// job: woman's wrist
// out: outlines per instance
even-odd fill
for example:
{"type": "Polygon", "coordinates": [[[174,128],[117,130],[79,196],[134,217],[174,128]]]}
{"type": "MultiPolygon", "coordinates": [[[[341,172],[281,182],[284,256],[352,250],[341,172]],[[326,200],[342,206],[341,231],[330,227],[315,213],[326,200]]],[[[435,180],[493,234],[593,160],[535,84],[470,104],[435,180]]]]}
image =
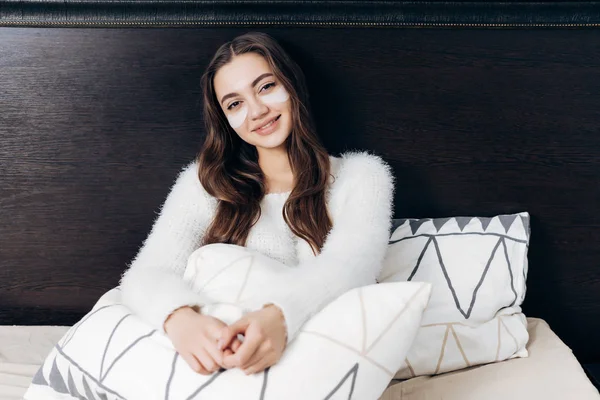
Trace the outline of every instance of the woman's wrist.
{"type": "Polygon", "coordinates": [[[288,338],[287,325],[283,311],[280,307],[275,304],[271,303],[263,305],[263,308],[272,308],[276,310],[279,315],[280,318],[282,323],[285,328],[285,341],[286,343],[288,338]]]}
{"type": "Polygon", "coordinates": [[[183,315],[191,315],[191,313],[199,313],[199,306],[193,306],[185,305],[174,310],[165,320],[163,324],[163,330],[168,334],[169,327],[172,326],[173,322],[183,315]]]}
{"type": "Polygon", "coordinates": [[[283,312],[280,307],[272,303],[271,303],[264,305],[263,309],[264,308],[272,308],[276,309],[279,313],[282,319],[284,319],[284,315],[283,312]]]}

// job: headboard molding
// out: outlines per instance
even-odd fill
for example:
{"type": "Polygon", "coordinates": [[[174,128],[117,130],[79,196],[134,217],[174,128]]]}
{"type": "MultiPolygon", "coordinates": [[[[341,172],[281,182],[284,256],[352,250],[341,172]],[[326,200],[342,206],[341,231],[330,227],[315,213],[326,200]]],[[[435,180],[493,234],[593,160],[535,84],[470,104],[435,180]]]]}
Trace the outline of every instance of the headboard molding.
{"type": "Polygon", "coordinates": [[[600,27],[600,2],[556,1],[523,2],[519,1],[371,1],[340,0],[318,1],[286,0],[207,1],[121,0],[117,2],[109,2],[102,0],[47,0],[35,1],[7,0],[0,5],[0,26],[63,27],[189,27],[274,26],[368,28],[384,27],[487,28],[513,28],[522,27],[551,28],[600,27]]]}

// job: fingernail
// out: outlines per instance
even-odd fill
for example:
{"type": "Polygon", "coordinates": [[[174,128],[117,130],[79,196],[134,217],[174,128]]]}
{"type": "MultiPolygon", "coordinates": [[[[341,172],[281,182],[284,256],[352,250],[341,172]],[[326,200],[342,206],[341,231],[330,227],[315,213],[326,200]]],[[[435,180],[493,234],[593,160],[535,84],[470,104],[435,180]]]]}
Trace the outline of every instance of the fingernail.
{"type": "Polygon", "coordinates": [[[219,339],[218,342],[218,347],[221,351],[222,350],[224,343],[223,339],[219,339]]]}

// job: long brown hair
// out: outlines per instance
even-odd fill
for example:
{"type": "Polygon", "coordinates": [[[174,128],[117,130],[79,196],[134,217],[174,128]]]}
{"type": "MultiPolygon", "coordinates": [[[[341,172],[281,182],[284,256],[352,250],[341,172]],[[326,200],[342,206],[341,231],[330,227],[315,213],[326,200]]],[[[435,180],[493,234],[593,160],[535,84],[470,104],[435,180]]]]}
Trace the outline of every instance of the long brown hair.
{"type": "Polygon", "coordinates": [[[285,143],[294,179],[294,186],[282,210],[284,220],[294,234],[310,243],[314,254],[320,251],[332,224],[326,205],[326,190],[330,172],[330,159],[316,132],[309,105],[307,88],[304,75],[300,68],[270,35],[259,32],[249,32],[223,44],[216,52],[201,79],[204,103],[203,108],[206,137],[198,156],[198,176],[206,191],[218,200],[216,212],[201,244],[226,243],[244,246],[250,230],[259,219],[261,214],[260,203],[266,192],[265,177],[259,165],[256,147],[244,142],[229,125],[216,97],[213,84],[214,76],[219,69],[231,61],[234,56],[250,52],[256,53],[264,57],[279,80],[289,94],[291,101],[292,129],[285,143]]]}

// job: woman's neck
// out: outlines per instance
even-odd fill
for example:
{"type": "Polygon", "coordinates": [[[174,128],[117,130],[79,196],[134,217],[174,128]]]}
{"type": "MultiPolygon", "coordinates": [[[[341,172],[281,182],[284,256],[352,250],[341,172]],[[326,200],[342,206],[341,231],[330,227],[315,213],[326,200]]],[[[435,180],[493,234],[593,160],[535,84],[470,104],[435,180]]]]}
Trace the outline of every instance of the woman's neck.
{"type": "Polygon", "coordinates": [[[270,193],[284,192],[291,191],[294,185],[294,178],[286,149],[276,148],[278,149],[258,149],[259,156],[258,163],[265,177],[267,186],[267,192],[270,193]]]}

